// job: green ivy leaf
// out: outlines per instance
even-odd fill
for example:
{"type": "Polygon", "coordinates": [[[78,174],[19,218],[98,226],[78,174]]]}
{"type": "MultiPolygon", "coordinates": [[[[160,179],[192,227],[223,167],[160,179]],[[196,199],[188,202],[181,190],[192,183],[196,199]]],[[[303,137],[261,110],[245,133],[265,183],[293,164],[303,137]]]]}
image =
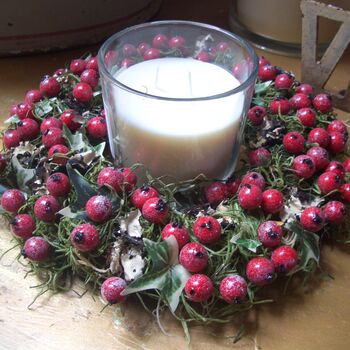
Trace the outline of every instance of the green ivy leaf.
{"type": "Polygon", "coordinates": [[[88,150],[89,148],[83,137],[83,133],[81,132],[77,132],[73,134],[70,130],[66,125],[67,124],[63,124],[63,135],[64,137],[67,141],[70,149],[73,151],[88,150]]]}
{"type": "Polygon", "coordinates": [[[260,241],[252,239],[246,239],[240,238],[235,241],[235,244],[237,244],[237,245],[245,248],[255,253],[256,253],[258,247],[262,245],[260,241]]]}
{"type": "Polygon", "coordinates": [[[257,83],[255,86],[255,88],[254,93],[257,94],[261,94],[267,91],[267,89],[271,86],[272,82],[273,81],[268,81],[261,83],[257,83]]]}
{"type": "Polygon", "coordinates": [[[50,100],[46,99],[35,103],[34,115],[35,114],[38,118],[42,118],[44,117],[52,111],[53,111],[53,108],[51,104],[50,100]]]}
{"type": "Polygon", "coordinates": [[[63,215],[61,216],[67,217],[73,219],[89,220],[88,219],[88,218],[85,211],[78,211],[76,212],[72,211],[72,210],[71,206],[67,206],[59,211],[58,214],[63,215]]]}
{"type": "Polygon", "coordinates": [[[14,115],[13,115],[9,118],[4,121],[4,124],[17,124],[20,120],[16,114],[14,115]]]}

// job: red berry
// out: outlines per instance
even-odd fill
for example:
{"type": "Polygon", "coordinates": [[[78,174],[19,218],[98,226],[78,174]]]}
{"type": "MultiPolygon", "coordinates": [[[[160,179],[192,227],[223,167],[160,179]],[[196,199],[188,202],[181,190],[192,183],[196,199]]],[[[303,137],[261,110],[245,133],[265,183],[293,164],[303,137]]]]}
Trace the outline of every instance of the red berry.
{"type": "Polygon", "coordinates": [[[119,168],[115,169],[122,175],[122,181],[119,186],[120,187],[115,190],[119,193],[124,192],[122,191],[128,192],[132,191],[132,190],[135,186],[137,182],[137,177],[134,171],[130,168],[124,167],[126,168],[119,168]]]}
{"type": "Polygon", "coordinates": [[[280,246],[273,251],[271,256],[271,260],[275,267],[276,271],[283,273],[287,273],[294,269],[297,266],[298,262],[298,255],[296,251],[296,250],[289,246],[280,246]]]}
{"type": "Polygon", "coordinates": [[[269,107],[272,114],[279,114],[286,115],[289,113],[290,107],[290,105],[289,100],[283,97],[278,97],[276,98],[270,102],[270,106],[269,107]]]}
{"type": "Polygon", "coordinates": [[[302,93],[306,95],[310,95],[313,94],[313,88],[310,84],[302,83],[304,84],[300,84],[297,88],[296,86],[296,93],[302,93]]]}
{"type": "Polygon", "coordinates": [[[45,96],[49,98],[54,97],[56,97],[59,93],[61,89],[61,87],[58,81],[53,77],[46,76],[41,82],[39,88],[41,93],[45,96]]]}
{"type": "Polygon", "coordinates": [[[143,55],[144,60],[148,60],[160,58],[161,56],[161,55],[160,51],[156,48],[151,48],[146,51],[145,52],[143,55]]]}
{"type": "Polygon", "coordinates": [[[201,243],[206,244],[212,244],[216,242],[220,239],[221,231],[221,226],[217,219],[213,217],[209,216],[204,216],[197,218],[194,224],[193,228],[193,232],[195,236],[201,243]]]}
{"type": "Polygon", "coordinates": [[[74,88],[73,91],[73,95],[78,102],[86,103],[90,102],[93,96],[93,92],[91,87],[89,84],[85,83],[81,82],[83,83],[77,83],[74,88]]]}
{"type": "Polygon", "coordinates": [[[40,130],[42,134],[43,133],[48,129],[53,128],[51,127],[62,129],[62,125],[63,125],[61,120],[53,117],[46,117],[42,122],[40,126],[40,130]]]}
{"type": "Polygon", "coordinates": [[[234,77],[238,79],[240,82],[244,81],[245,77],[247,74],[247,69],[246,65],[244,65],[240,63],[234,65],[232,69],[232,73],[234,77]]]}
{"type": "Polygon", "coordinates": [[[183,246],[189,242],[190,238],[188,230],[184,227],[182,223],[176,221],[171,223],[170,223],[165,226],[162,231],[161,234],[162,239],[164,240],[170,236],[174,236],[178,244],[180,250],[183,246]]]}
{"type": "Polygon", "coordinates": [[[270,65],[270,61],[268,61],[265,57],[261,56],[259,58],[259,67],[262,66],[266,65],[270,65]]]}
{"type": "Polygon", "coordinates": [[[210,62],[211,60],[211,58],[208,52],[202,51],[200,52],[199,52],[195,58],[200,61],[205,62],[210,62]]]}
{"type": "Polygon", "coordinates": [[[340,188],[341,193],[344,200],[349,203],[350,201],[350,183],[347,183],[343,184],[340,188]]]}
{"type": "Polygon", "coordinates": [[[307,95],[306,95],[302,93],[295,93],[297,94],[293,95],[291,99],[289,100],[291,108],[297,110],[304,108],[307,108],[311,106],[311,102],[307,95]]]}
{"type": "Polygon", "coordinates": [[[330,138],[330,142],[328,147],[330,151],[336,154],[340,153],[344,151],[346,147],[347,137],[343,134],[339,132],[331,132],[330,134],[329,132],[330,138]]]}
{"type": "Polygon", "coordinates": [[[277,69],[273,66],[269,64],[264,64],[266,65],[261,65],[259,66],[258,75],[259,79],[263,81],[274,80],[277,74],[277,69]]]}
{"type": "Polygon", "coordinates": [[[62,130],[58,128],[54,127],[48,129],[46,129],[44,133],[43,132],[42,141],[43,145],[47,148],[49,148],[55,145],[60,144],[65,144],[65,139],[64,139],[62,130]]]}
{"type": "Polygon", "coordinates": [[[151,47],[148,43],[144,42],[141,42],[138,46],[137,50],[140,55],[143,56],[143,55],[147,50],[151,48],[151,47]]]}
{"type": "Polygon", "coordinates": [[[317,232],[321,230],[324,227],[325,221],[324,213],[323,212],[320,208],[316,207],[308,207],[301,213],[300,220],[302,227],[307,230],[313,232],[317,232]]]}
{"type": "Polygon", "coordinates": [[[168,41],[168,39],[166,35],[159,33],[161,34],[158,34],[153,38],[152,43],[153,47],[158,48],[158,49],[161,48],[167,47],[168,41]]]}
{"type": "Polygon", "coordinates": [[[74,74],[79,75],[85,70],[86,66],[86,61],[82,59],[75,59],[71,61],[70,65],[70,69],[74,74]]]}
{"type": "Polygon", "coordinates": [[[67,156],[63,156],[69,153],[69,149],[65,146],[61,144],[59,144],[51,146],[48,152],[48,157],[50,158],[52,157],[53,158],[53,162],[60,165],[64,165],[67,163],[68,159],[68,157],[67,156]]]}
{"type": "Polygon", "coordinates": [[[7,165],[7,161],[5,156],[3,155],[5,154],[0,153],[0,173],[3,173],[5,170],[7,165]]]}
{"type": "Polygon", "coordinates": [[[262,147],[259,148],[255,150],[251,151],[250,151],[248,155],[251,166],[256,167],[265,165],[269,163],[271,159],[271,154],[266,148],[262,147]]]}
{"type": "Polygon", "coordinates": [[[328,166],[329,162],[329,155],[327,150],[321,147],[314,146],[316,147],[312,147],[307,151],[307,155],[313,159],[317,171],[323,170],[328,166]]]}
{"type": "Polygon", "coordinates": [[[32,118],[34,118],[33,111],[33,105],[32,103],[24,102],[17,106],[17,110],[16,113],[19,119],[32,118]]]}
{"type": "Polygon", "coordinates": [[[258,186],[262,191],[264,188],[266,183],[264,178],[260,173],[256,172],[248,172],[243,178],[241,184],[244,185],[249,184],[258,186]]]}
{"type": "Polygon", "coordinates": [[[19,133],[21,139],[25,141],[31,140],[36,138],[39,134],[39,127],[38,123],[34,120],[29,118],[26,118],[18,122],[17,126],[17,130],[19,133]]]}
{"type": "Polygon", "coordinates": [[[332,172],[326,172],[322,174],[318,178],[317,182],[318,186],[323,194],[326,194],[330,192],[339,188],[341,184],[341,180],[339,176],[336,173],[332,172]]]}
{"type": "Polygon", "coordinates": [[[74,132],[80,128],[81,124],[75,121],[82,118],[81,117],[75,110],[71,109],[66,109],[60,116],[60,121],[64,124],[73,132],[74,132]]]}
{"type": "Polygon", "coordinates": [[[301,123],[303,125],[307,127],[312,127],[315,125],[316,121],[316,113],[310,108],[306,107],[306,108],[299,108],[296,115],[299,120],[301,123]]]}
{"type": "Polygon", "coordinates": [[[99,116],[89,119],[86,125],[87,132],[89,136],[90,136],[94,139],[101,139],[106,137],[107,135],[107,127],[106,120],[103,118],[99,116]]]}
{"type": "Polygon", "coordinates": [[[34,218],[31,215],[27,214],[18,214],[12,219],[10,223],[11,229],[14,235],[25,240],[32,236],[36,226],[34,218]]]}
{"type": "Polygon", "coordinates": [[[217,181],[208,185],[205,190],[205,196],[207,200],[211,205],[215,206],[227,198],[227,189],[225,184],[221,182],[217,181]]]}
{"type": "Polygon", "coordinates": [[[55,70],[53,76],[55,78],[62,76],[62,75],[68,71],[66,68],[59,68],[55,70]]]}
{"type": "Polygon", "coordinates": [[[127,286],[126,281],[119,277],[111,277],[107,279],[106,279],[101,286],[101,295],[102,297],[107,303],[112,304],[120,303],[126,300],[126,296],[121,295],[121,294],[127,286]]]}
{"type": "Polygon", "coordinates": [[[269,190],[265,190],[262,194],[262,201],[261,205],[264,212],[269,214],[273,214],[277,213],[281,211],[284,205],[284,200],[283,196],[281,192],[275,189],[267,189],[269,190]]]}
{"type": "Polygon", "coordinates": [[[41,90],[33,89],[27,92],[25,96],[25,102],[29,103],[29,104],[38,102],[43,99],[43,94],[39,91],[41,90]]]}
{"type": "Polygon", "coordinates": [[[108,51],[107,51],[104,57],[104,60],[105,64],[109,69],[116,65],[119,55],[117,51],[110,50],[108,51]]]}
{"type": "Polygon", "coordinates": [[[266,247],[271,248],[278,246],[281,242],[283,234],[283,232],[281,226],[279,225],[274,221],[266,221],[259,225],[257,233],[258,233],[258,238],[261,243],[266,247]]]}
{"type": "Polygon", "coordinates": [[[311,130],[308,136],[308,142],[313,143],[317,143],[320,147],[327,148],[329,144],[330,140],[330,136],[328,132],[324,129],[322,128],[315,128],[311,130]]]}
{"type": "MultiPolygon", "coordinates": [[[[133,192],[130,199],[132,205],[142,211],[142,207],[147,200],[151,198],[159,197],[158,191],[154,188],[150,186],[144,185],[133,192]]],[[[122,183],[118,180],[118,184],[122,183]]],[[[120,173],[117,174],[121,175],[120,173]]]]}
{"type": "Polygon", "coordinates": [[[13,129],[9,129],[5,131],[3,138],[3,143],[7,149],[13,148],[18,146],[21,140],[20,134],[18,130],[13,129]]]}
{"type": "Polygon", "coordinates": [[[122,60],[121,63],[121,67],[127,68],[133,65],[134,63],[135,65],[135,61],[131,59],[127,58],[126,58],[122,60]]]}
{"type": "Polygon", "coordinates": [[[275,87],[277,90],[290,89],[294,81],[294,77],[290,74],[284,73],[277,75],[275,79],[275,87]]]}
{"type": "Polygon", "coordinates": [[[208,276],[201,274],[196,274],[191,276],[188,280],[185,285],[185,292],[187,296],[191,301],[198,302],[204,302],[208,300],[212,295],[214,291],[214,287],[212,281],[208,276]]]}
{"type": "Polygon", "coordinates": [[[304,138],[301,133],[297,132],[288,132],[283,138],[283,144],[284,148],[287,152],[292,154],[297,155],[301,154],[304,150],[305,139],[304,138]]]}
{"type": "Polygon", "coordinates": [[[249,210],[253,210],[257,208],[261,205],[262,201],[262,191],[258,186],[249,184],[244,184],[246,185],[243,185],[238,194],[238,201],[241,206],[245,209],[249,210]]]}
{"type": "Polygon", "coordinates": [[[264,118],[267,114],[265,107],[259,106],[255,106],[251,108],[250,108],[248,112],[248,118],[254,126],[255,125],[261,125],[263,122],[264,118]]]}
{"type": "Polygon", "coordinates": [[[226,277],[221,281],[219,289],[220,290],[220,294],[226,302],[230,303],[239,304],[245,297],[247,293],[247,284],[245,280],[245,279],[238,275],[231,275],[226,277]]]}
{"type": "Polygon", "coordinates": [[[208,254],[205,248],[202,244],[195,242],[190,242],[185,245],[181,250],[179,256],[179,261],[182,266],[187,270],[192,273],[197,273],[203,271],[207,267],[208,261],[208,254]]]}
{"type": "Polygon", "coordinates": [[[175,36],[171,38],[170,37],[168,44],[168,46],[172,49],[180,48],[184,46],[185,44],[185,39],[181,36],[175,36]]]}
{"type": "Polygon", "coordinates": [[[28,238],[25,242],[22,251],[22,255],[32,261],[36,262],[40,262],[46,260],[49,256],[50,250],[50,246],[48,242],[43,238],[38,236],[28,238]]]}
{"type": "Polygon", "coordinates": [[[70,191],[71,187],[70,182],[68,176],[62,173],[58,172],[56,172],[48,177],[46,184],[49,194],[55,197],[66,197],[70,191]]]}
{"type": "Polygon", "coordinates": [[[10,108],[9,111],[9,115],[10,117],[16,114],[17,112],[17,104],[13,104],[10,108]]]}
{"type": "Polygon", "coordinates": [[[98,72],[98,61],[97,57],[92,57],[88,59],[86,63],[86,69],[92,69],[98,72]]]}
{"type": "Polygon", "coordinates": [[[348,134],[347,127],[344,122],[343,122],[340,120],[334,120],[328,125],[327,130],[328,133],[335,132],[339,132],[346,135],[348,134]]]}
{"type": "Polygon", "coordinates": [[[86,213],[89,218],[93,221],[98,223],[102,223],[106,221],[111,217],[112,213],[112,204],[110,200],[105,196],[99,195],[95,195],[90,198],[87,202],[85,206],[86,213]]]}
{"type": "Polygon", "coordinates": [[[344,204],[342,202],[338,201],[330,201],[324,206],[323,210],[325,218],[326,221],[332,224],[339,224],[344,221],[344,220],[346,216],[346,208],[344,204]]]}
{"type": "Polygon", "coordinates": [[[1,205],[5,211],[12,213],[17,213],[20,208],[25,204],[25,197],[22,192],[16,189],[8,189],[2,194],[1,201],[1,205]]]}
{"type": "Polygon", "coordinates": [[[298,156],[294,159],[292,167],[296,175],[301,178],[307,179],[313,176],[316,170],[316,167],[314,162],[312,158],[306,155],[301,155],[299,156],[298,156]]]}
{"type": "Polygon", "coordinates": [[[42,221],[47,222],[51,222],[55,221],[57,212],[60,210],[60,205],[57,199],[51,195],[43,195],[36,200],[34,207],[34,213],[37,218],[42,221]]]}
{"type": "Polygon", "coordinates": [[[155,224],[161,224],[165,222],[168,217],[169,213],[169,208],[166,202],[164,202],[161,198],[155,197],[148,199],[144,204],[142,208],[142,216],[148,221],[155,224]]]}
{"type": "Polygon", "coordinates": [[[346,172],[344,167],[342,163],[338,161],[331,161],[327,167],[325,171],[328,172],[333,172],[338,175],[342,182],[345,176],[345,172],[346,172]]]}
{"type": "Polygon", "coordinates": [[[332,109],[332,103],[331,99],[329,95],[324,93],[322,93],[317,95],[316,95],[313,100],[313,105],[315,109],[323,113],[326,113],[331,111],[332,109]]]}
{"type": "Polygon", "coordinates": [[[134,45],[130,44],[125,44],[122,48],[122,50],[124,57],[129,58],[136,55],[137,53],[137,51],[134,45]]]}
{"type": "Polygon", "coordinates": [[[86,69],[81,73],[80,78],[80,82],[85,83],[86,83],[92,87],[93,88],[97,87],[99,82],[99,75],[97,71],[93,69],[86,69]]]}
{"type": "Polygon", "coordinates": [[[97,182],[99,187],[100,187],[104,185],[108,185],[115,189],[116,192],[120,192],[120,184],[122,183],[123,179],[123,175],[115,169],[112,167],[106,167],[102,169],[98,175],[97,182]]]}
{"type": "Polygon", "coordinates": [[[348,158],[344,160],[342,164],[345,171],[345,172],[350,173],[350,158],[348,158]]]}
{"type": "Polygon", "coordinates": [[[237,192],[241,183],[241,182],[240,178],[233,176],[226,181],[226,187],[227,195],[229,198],[234,196],[237,192]]]}
{"type": "Polygon", "coordinates": [[[258,257],[250,260],[247,265],[246,270],[246,275],[249,281],[256,285],[261,286],[271,283],[273,280],[275,275],[275,271],[274,266],[272,262],[266,258],[262,257],[258,257]]]}
{"type": "Polygon", "coordinates": [[[85,252],[90,252],[96,249],[99,244],[99,233],[93,225],[89,224],[81,224],[74,228],[70,235],[70,240],[72,244],[78,251],[85,252]]]}
{"type": "Polygon", "coordinates": [[[216,50],[220,52],[225,52],[228,48],[229,50],[229,44],[226,42],[219,42],[216,46],[216,50]]]}

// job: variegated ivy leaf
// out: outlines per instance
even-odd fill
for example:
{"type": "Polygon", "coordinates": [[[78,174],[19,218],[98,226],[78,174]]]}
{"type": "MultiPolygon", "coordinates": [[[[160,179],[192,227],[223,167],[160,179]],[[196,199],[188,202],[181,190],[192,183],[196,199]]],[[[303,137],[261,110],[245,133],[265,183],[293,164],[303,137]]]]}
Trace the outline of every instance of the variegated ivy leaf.
{"type": "Polygon", "coordinates": [[[81,132],[77,132],[73,134],[66,125],[67,124],[63,124],[63,135],[66,140],[67,140],[69,147],[72,151],[81,151],[88,150],[87,144],[83,137],[83,133],[81,132]]]}
{"type": "Polygon", "coordinates": [[[53,108],[51,104],[51,101],[47,99],[45,99],[36,103],[35,104],[35,108],[34,112],[36,116],[37,117],[41,119],[53,110],[53,108]]]}
{"type": "Polygon", "coordinates": [[[260,241],[252,239],[246,239],[240,238],[236,240],[235,244],[239,246],[243,247],[255,253],[256,253],[258,247],[262,245],[260,241]]]}
{"type": "Polygon", "coordinates": [[[87,220],[87,216],[85,211],[80,211],[74,212],[70,206],[67,206],[59,211],[58,214],[63,215],[61,216],[67,217],[72,219],[76,219],[87,220]]]}
{"type": "Polygon", "coordinates": [[[36,169],[30,168],[28,169],[23,167],[18,160],[17,156],[13,156],[11,160],[11,161],[16,177],[18,188],[23,191],[27,192],[31,191],[27,184],[35,177],[36,173],[36,169]]]}

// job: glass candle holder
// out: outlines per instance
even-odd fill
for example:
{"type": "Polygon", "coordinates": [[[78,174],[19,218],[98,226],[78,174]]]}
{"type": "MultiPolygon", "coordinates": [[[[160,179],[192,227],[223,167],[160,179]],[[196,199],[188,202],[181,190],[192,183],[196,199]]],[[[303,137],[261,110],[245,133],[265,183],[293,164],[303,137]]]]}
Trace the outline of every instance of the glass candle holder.
{"type": "Polygon", "coordinates": [[[110,147],[113,156],[125,167],[140,162],[154,176],[168,177],[168,181],[179,181],[191,179],[201,174],[213,179],[226,179],[233,173],[238,156],[247,112],[250,105],[258,68],[258,59],[251,46],[243,39],[229,32],[210,25],[184,21],[159,21],[130,27],[114,35],[103,44],[98,55],[104,104],[106,114],[110,147]]]}

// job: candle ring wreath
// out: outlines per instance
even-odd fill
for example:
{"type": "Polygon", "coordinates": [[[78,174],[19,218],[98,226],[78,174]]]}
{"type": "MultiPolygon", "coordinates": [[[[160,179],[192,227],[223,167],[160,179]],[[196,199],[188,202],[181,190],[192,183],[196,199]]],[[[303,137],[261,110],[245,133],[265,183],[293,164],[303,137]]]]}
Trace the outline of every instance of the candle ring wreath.
{"type": "MultiPolygon", "coordinates": [[[[22,103],[12,107],[2,134],[3,149],[0,155],[1,213],[9,222],[20,262],[23,258],[28,262],[29,273],[37,274],[41,281],[38,296],[48,291],[59,292],[71,289],[75,279],[81,280],[87,289],[100,292],[107,306],[123,302],[131,294],[136,294],[141,305],[150,312],[167,308],[181,323],[189,337],[188,323],[227,322],[237,313],[269,301],[259,297],[259,291],[281,277],[288,283],[297,274],[307,280],[319,269],[321,243],[325,238],[350,243],[346,203],[350,203],[350,159],[347,147],[348,133],[346,124],[335,117],[330,97],[326,93],[314,94],[312,86],[298,82],[292,74],[272,65],[262,56],[259,61],[259,72],[251,107],[248,112],[239,170],[225,181],[207,179],[203,176],[180,183],[168,183],[147,173],[147,182],[138,188],[136,174],[139,163],[127,168],[111,158],[107,141],[107,131],[96,58],[90,55],[84,58],[72,60],[67,68],[57,70],[51,75],[43,78],[38,89],[28,91],[22,103]]],[[[141,51],[129,45],[127,55],[118,58],[120,66],[126,67],[142,59],[156,58],[160,55],[178,55],[178,50],[158,51],[157,57],[141,51]]],[[[220,64],[232,52],[224,43],[217,43],[214,50],[201,51],[195,58],[220,64]]],[[[233,75],[240,67],[233,67],[233,75]]]]}

